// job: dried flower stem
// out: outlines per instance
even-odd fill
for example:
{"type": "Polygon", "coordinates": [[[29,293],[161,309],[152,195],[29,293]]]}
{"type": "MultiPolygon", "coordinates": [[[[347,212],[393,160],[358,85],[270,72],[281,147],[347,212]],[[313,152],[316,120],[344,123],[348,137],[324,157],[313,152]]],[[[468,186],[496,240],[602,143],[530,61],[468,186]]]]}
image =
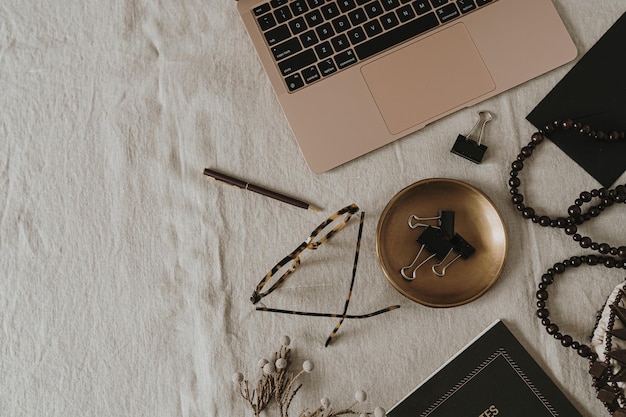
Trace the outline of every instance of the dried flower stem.
{"type": "Polygon", "coordinates": [[[308,413],[308,409],[303,410],[298,417],[335,417],[345,415],[351,415],[364,414],[368,416],[372,413],[361,413],[352,409],[358,404],[357,400],[348,407],[337,411],[334,411],[332,408],[326,409],[322,406],[319,407],[312,412],[308,413]]]}
{"type": "Polygon", "coordinates": [[[295,388],[289,397],[286,403],[283,415],[281,411],[281,417],[288,417],[288,409],[291,404],[292,401],[298,391],[302,386],[302,383],[295,388]]]}
{"type": "MultiPolygon", "coordinates": [[[[295,385],[297,380],[301,377],[303,373],[312,371],[314,365],[309,361],[305,361],[301,370],[295,374],[288,372],[291,351],[287,345],[288,339],[273,356],[273,362],[261,361],[260,365],[263,369],[263,374],[257,383],[256,388],[251,389],[249,382],[241,373],[234,374],[234,379],[238,386],[240,396],[249,404],[254,412],[255,417],[260,417],[261,412],[274,400],[277,405],[281,417],[289,417],[288,410],[295,396],[302,386],[302,384],[295,385]]],[[[326,398],[322,400],[323,404],[312,411],[305,408],[298,416],[303,417],[333,417],[362,414],[372,416],[371,412],[361,413],[353,409],[366,396],[362,391],[358,391],[363,398],[352,403],[349,407],[336,411],[329,407],[329,402],[326,398]]]]}

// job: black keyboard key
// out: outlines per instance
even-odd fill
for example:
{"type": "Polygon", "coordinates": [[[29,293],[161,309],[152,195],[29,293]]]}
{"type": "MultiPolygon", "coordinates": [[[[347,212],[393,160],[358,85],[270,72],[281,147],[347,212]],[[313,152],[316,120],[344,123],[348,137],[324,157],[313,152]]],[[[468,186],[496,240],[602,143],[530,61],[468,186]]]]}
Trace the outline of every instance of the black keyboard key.
{"type": "Polygon", "coordinates": [[[357,27],[347,32],[348,37],[351,43],[354,45],[363,41],[366,39],[366,35],[361,27],[357,27]]]}
{"type": "Polygon", "coordinates": [[[288,57],[302,50],[302,47],[298,39],[299,38],[291,38],[291,39],[278,45],[271,48],[274,58],[278,61],[288,57]]]}
{"type": "Polygon", "coordinates": [[[447,22],[460,16],[458,9],[454,3],[452,3],[447,5],[436,10],[439,20],[443,23],[447,22]]]}
{"type": "Polygon", "coordinates": [[[394,12],[391,12],[387,14],[380,17],[380,19],[384,28],[388,30],[398,25],[400,23],[399,22],[394,12]]]}
{"type": "Polygon", "coordinates": [[[405,22],[415,17],[415,14],[411,5],[405,5],[396,11],[397,14],[399,18],[400,22],[405,22]]]}
{"type": "Polygon", "coordinates": [[[313,64],[317,61],[314,51],[312,49],[308,49],[296,55],[294,55],[278,63],[278,66],[283,76],[289,75],[303,68],[313,64]]]}
{"type": "Polygon", "coordinates": [[[398,7],[399,7],[399,1],[397,0],[382,0],[382,4],[385,10],[388,11],[389,11],[398,7]]]}
{"type": "Polygon", "coordinates": [[[352,0],[340,0],[338,3],[339,7],[342,12],[347,12],[355,8],[356,7],[356,3],[352,0]]]}
{"type": "Polygon", "coordinates": [[[301,71],[304,81],[308,84],[309,84],[318,80],[322,78],[316,66],[311,66],[301,71]]]}
{"type": "Polygon", "coordinates": [[[330,23],[326,23],[316,28],[316,31],[318,36],[320,40],[324,40],[329,38],[333,36],[335,34],[330,23]]]}
{"type": "Polygon", "coordinates": [[[330,20],[338,16],[339,16],[340,12],[339,9],[335,3],[327,3],[326,5],[322,6],[321,10],[326,20],[330,20]]]}
{"type": "Polygon", "coordinates": [[[351,26],[350,24],[347,16],[343,15],[333,20],[332,23],[334,29],[336,33],[340,33],[345,31],[349,29],[351,26]]]}
{"type": "Polygon", "coordinates": [[[303,0],[297,0],[290,3],[290,7],[294,16],[298,16],[308,11],[307,3],[303,0]]]}
{"type": "Polygon", "coordinates": [[[324,20],[320,11],[318,10],[313,10],[305,15],[305,18],[310,28],[318,25],[324,22],[324,20]]]}
{"type": "Polygon", "coordinates": [[[273,8],[275,8],[279,7],[288,3],[288,0],[271,0],[270,2],[273,8]]]}
{"type": "Polygon", "coordinates": [[[377,35],[381,33],[383,29],[378,20],[373,20],[364,25],[365,32],[366,32],[369,37],[372,37],[377,35]]]}
{"type": "Polygon", "coordinates": [[[403,25],[397,27],[392,30],[358,45],[355,48],[356,55],[362,60],[385,50],[389,48],[423,33],[439,25],[439,23],[434,13],[430,13],[415,20],[410,21],[403,25]]]}
{"type": "Polygon", "coordinates": [[[271,46],[277,44],[285,40],[291,36],[289,29],[286,23],[282,25],[268,31],[264,33],[267,43],[271,46]]]}
{"type": "Polygon", "coordinates": [[[257,19],[260,27],[263,31],[265,31],[273,27],[277,24],[275,19],[273,15],[270,13],[267,14],[262,16],[257,19]]]}
{"type": "Polygon", "coordinates": [[[430,0],[432,4],[435,8],[443,5],[447,3],[449,1],[447,0],[430,0]]]}
{"type": "Polygon", "coordinates": [[[371,0],[356,0],[357,5],[363,6],[361,5],[363,5],[369,1],[371,0]]]}
{"type": "Polygon", "coordinates": [[[303,17],[299,17],[289,22],[289,27],[290,27],[293,34],[296,35],[304,31],[308,28],[305,21],[303,17]]]}
{"type": "Polygon", "coordinates": [[[274,11],[274,14],[278,23],[282,23],[292,18],[292,15],[288,5],[274,11]]]}
{"type": "Polygon", "coordinates": [[[348,50],[346,51],[341,53],[335,56],[334,58],[338,68],[341,69],[345,68],[356,63],[357,62],[357,58],[352,50],[348,50]]]}
{"type": "Polygon", "coordinates": [[[484,5],[492,1],[493,0],[476,0],[477,6],[479,6],[479,7],[484,5]]]}
{"type": "Polygon", "coordinates": [[[365,12],[366,10],[367,15],[370,19],[378,16],[382,14],[383,10],[382,6],[378,0],[376,0],[364,6],[365,12]]]}
{"type": "Polygon", "coordinates": [[[333,54],[333,50],[329,41],[320,44],[315,47],[315,50],[319,59],[323,59],[328,57],[332,55],[333,54]]]}
{"type": "Polygon", "coordinates": [[[253,9],[253,14],[254,12],[255,16],[260,16],[270,11],[270,7],[271,8],[269,3],[265,3],[258,6],[253,9]]]}
{"type": "Polygon", "coordinates": [[[329,58],[320,62],[318,65],[318,67],[322,76],[327,76],[337,71],[337,68],[334,61],[333,62],[332,58],[329,58]]]}
{"type": "Polygon", "coordinates": [[[325,0],[307,0],[307,3],[311,9],[321,6],[323,3],[324,5],[325,0]]]}
{"type": "Polygon", "coordinates": [[[304,48],[307,48],[314,45],[319,42],[317,36],[313,30],[310,30],[300,35],[300,39],[302,44],[304,48]]]}
{"type": "Polygon", "coordinates": [[[412,3],[413,6],[415,10],[418,15],[421,15],[431,10],[433,8],[432,7],[428,1],[429,0],[417,0],[412,3]]]}
{"type": "Polygon", "coordinates": [[[353,11],[348,14],[350,20],[353,26],[356,26],[367,21],[367,18],[365,12],[362,8],[353,11]]]}
{"type": "Polygon", "coordinates": [[[285,77],[285,81],[289,90],[290,91],[294,91],[304,86],[304,82],[300,74],[296,73],[286,78],[285,77]]]}
{"type": "Polygon", "coordinates": [[[332,44],[335,51],[338,52],[342,51],[346,49],[350,46],[350,44],[346,35],[342,34],[332,39],[331,40],[331,44],[332,44]]]}
{"type": "Polygon", "coordinates": [[[458,0],[457,3],[458,8],[460,9],[461,13],[466,13],[475,9],[476,9],[476,5],[473,0],[458,0]]]}

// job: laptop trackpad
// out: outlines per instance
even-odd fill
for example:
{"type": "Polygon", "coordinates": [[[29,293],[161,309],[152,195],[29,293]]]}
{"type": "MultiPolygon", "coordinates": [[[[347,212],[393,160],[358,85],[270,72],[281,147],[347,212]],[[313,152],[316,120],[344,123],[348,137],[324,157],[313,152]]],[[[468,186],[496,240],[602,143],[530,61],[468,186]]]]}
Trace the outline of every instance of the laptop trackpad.
{"type": "Polygon", "coordinates": [[[364,66],[362,73],[390,132],[396,134],[421,123],[425,122],[474,99],[494,89],[495,85],[465,25],[461,23],[434,34],[364,66]]]}

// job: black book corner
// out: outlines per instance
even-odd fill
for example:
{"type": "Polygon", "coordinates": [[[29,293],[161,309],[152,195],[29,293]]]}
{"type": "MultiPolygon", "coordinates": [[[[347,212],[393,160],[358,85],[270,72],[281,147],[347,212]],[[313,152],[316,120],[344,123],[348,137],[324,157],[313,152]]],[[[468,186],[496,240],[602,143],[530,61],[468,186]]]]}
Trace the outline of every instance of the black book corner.
{"type": "MultiPolygon", "coordinates": [[[[533,110],[526,117],[535,127],[540,128],[554,120],[562,120],[571,119],[588,125],[595,129],[607,131],[626,131],[626,78],[623,71],[626,66],[626,56],[623,52],[626,41],[626,14],[623,14],[612,26],[533,110]]],[[[594,141],[572,130],[565,131],[560,129],[548,135],[551,140],[601,184],[606,187],[610,187],[626,169],[626,141],[607,142],[594,141]]]]}
{"type": "Polygon", "coordinates": [[[502,321],[497,320],[412,392],[403,399],[387,413],[388,417],[493,417],[497,416],[516,417],[554,417],[558,416],[581,417],[579,413],[561,391],[515,337],[502,321]]]}

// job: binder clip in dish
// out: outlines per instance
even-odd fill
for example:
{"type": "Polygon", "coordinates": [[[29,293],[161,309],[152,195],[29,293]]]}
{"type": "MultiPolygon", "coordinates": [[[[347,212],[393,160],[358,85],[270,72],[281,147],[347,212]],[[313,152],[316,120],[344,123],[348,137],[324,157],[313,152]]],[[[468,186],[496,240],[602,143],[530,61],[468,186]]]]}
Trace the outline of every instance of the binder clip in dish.
{"type": "Polygon", "coordinates": [[[418,227],[434,227],[440,230],[443,237],[447,238],[451,238],[454,234],[454,228],[455,212],[446,210],[439,210],[437,217],[424,217],[422,218],[415,215],[410,215],[408,220],[408,224],[411,229],[414,229],[418,227]],[[437,220],[437,226],[431,226],[425,223],[421,223],[422,221],[437,220]]]}
{"type": "Polygon", "coordinates": [[[480,111],[478,120],[470,132],[466,136],[459,134],[451,150],[451,152],[469,160],[477,164],[481,163],[482,160],[487,149],[486,145],[482,144],[482,139],[486,123],[492,120],[493,118],[492,114],[487,111],[480,111]],[[478,132],[478,138],[475,137],[478,132]]]}
{"type": "Polygon", "coordinates": [[[432,270],[434,274],[440,277],[445,276],[446,270],[447,268],[460,258],[464,259],[468,259],[475,252],[475,248],[470,244],[461,236],[457,233],[449,241],[452,247],[450,250],[440,262],[432,266],[432,270]],[[441,266],[450,253],[454,251],[458,255],[455,257],[441,268],[441,272],[436,269],[441,266]]]}
{"type": "Polygon", "coordinates": [[[417,242],[421,244],[419,251],[410,265],[401,268],[400,272],[403,278],[410,281],[415,280],[417,270],[426,263],[426,262],[435,257],[441,261],[452,251],[453,246],[450,240],[446,240],[443,236],[440,229],[430,226],[428,226],[417,239],[417,242]],[[418,261],[425,248],[431,254],[416,266],[414,266],[418,261]],[[408,274],[411,269],[412,273],[408,274]]]}

